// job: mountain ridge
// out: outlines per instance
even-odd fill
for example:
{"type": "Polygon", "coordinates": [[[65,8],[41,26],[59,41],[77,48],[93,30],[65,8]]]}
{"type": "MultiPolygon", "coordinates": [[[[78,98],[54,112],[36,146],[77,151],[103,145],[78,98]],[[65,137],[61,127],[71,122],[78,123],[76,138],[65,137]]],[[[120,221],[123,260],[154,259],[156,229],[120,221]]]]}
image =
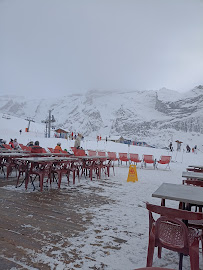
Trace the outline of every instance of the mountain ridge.
{"type": "Polygon", "coordinates": [[[185,93],[179,93],[175,91],[164,88],[157,90],[142,91],[138,90],[126,92],[122,91],[102,91],[92,90],[83,94],[72,94],[55,99],[51,98],[43,99],[31,99],[24,97],[4,96],[0,96],[0,112],[13,115],[20,117],[31,117],[40,122],[48,117],[48,110],[53,110],[52,113],[57,121],[57,126],[75,132],[80,132],[86,136],[95,136],[99,134],[103,136],[118,135],[137,140],[144,139],[149,136],[156,136],[156,133],[163,137],[167,132],[168,136],[174,132],[172,131],[193,132],[203,134],[203,86],[200,85],[185,93]]]}

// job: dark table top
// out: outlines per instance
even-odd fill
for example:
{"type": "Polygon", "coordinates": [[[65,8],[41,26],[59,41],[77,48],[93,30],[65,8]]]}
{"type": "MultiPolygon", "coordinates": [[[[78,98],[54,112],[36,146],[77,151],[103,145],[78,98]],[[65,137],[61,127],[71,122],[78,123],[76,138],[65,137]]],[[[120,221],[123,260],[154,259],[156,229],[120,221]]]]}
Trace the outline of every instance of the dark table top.
{"type": "Polygon", "coordinates": [[[63,161],[72,161],[76,160],[76,158],[68,157],[23,157],[21,158],[17,158],[17,160],[21,161],[36,162],[40,162],[38,163],[42,162],[63,161]]]}
{"type": "Polygon", "coordinates": [[[203,180],[203,173],[199,172],[194,172],[190,171],[188,172],[184,172],[182,173],[182,177],[191,178],[201,180],[203,180]]]}
{"type": "Polygon", "coordinates": [[[8,152],[10,153],[7,152],[5,153],[0,153],[0,157],[13,157],[26,156],[30,156],[30,154],[29,153],[17,152],[8,152]]]}
{"type": "Polygon", "coordinates": [[[157,198],[173,200],[181,202],[190,203],[192,204],[203,205],[203,188],[195,186],[183,185],[167,183],[163,183],[152,195],[152,197],[157,197],[157,198]]]}

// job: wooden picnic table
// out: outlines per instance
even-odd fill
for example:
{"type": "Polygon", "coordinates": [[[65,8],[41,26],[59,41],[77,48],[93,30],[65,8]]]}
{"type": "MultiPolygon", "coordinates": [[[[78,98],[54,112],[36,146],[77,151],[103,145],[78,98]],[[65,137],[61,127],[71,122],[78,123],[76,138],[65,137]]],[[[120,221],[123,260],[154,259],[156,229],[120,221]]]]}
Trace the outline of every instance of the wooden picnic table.
{"type": "Polygon", "coordinates": [[[165,199],[167,199],[181,202],[186,203],[198,205],[203,205],[203,188],[200,188],[196,186],[191,186],[176,184],[167,183],[163,183],[152,195],[152,197],[161,198],[162,200],[162,205],[165,205],[165,199]]]}

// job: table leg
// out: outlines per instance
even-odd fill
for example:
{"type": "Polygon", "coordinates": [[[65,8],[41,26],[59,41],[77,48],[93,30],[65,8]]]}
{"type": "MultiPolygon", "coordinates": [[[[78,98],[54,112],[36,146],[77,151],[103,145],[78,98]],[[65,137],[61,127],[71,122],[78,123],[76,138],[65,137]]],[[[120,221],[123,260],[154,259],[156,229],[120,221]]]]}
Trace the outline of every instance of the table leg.
{"type": "Polygon", "coordinates": [[[180,253],[179,256],[179,270],[182,270],[183,257],[183,253],[180,253]]]}
{"type": "Polygon", "coordinates": [[[27,189],[29,178],[29,173],[28,172],[29,168],[27,167],[29,167],[29,163],[27,163],[25,175],[25,189],[27,189]]]}
{"type": "Polygon", "coordinates": [[[165,199],[162,199],[161,202],[161,206],[165,206],[165,199]]]}

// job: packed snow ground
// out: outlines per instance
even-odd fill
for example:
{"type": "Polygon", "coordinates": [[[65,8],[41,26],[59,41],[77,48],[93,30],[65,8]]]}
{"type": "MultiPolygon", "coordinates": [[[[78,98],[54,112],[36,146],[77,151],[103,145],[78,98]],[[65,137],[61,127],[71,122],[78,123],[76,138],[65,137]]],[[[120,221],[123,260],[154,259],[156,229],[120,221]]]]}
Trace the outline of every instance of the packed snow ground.
{"type": "MultiPolygon", "coordinates": [[[[87,186],[102,186],[102,190],[98,194],[117,201],[115,204],[110,204],[99,207],[91,206],[91,212],[94,217],[91,224],[85,232],[81,233],[79,237],[73,237],[69,239],[72,245],[64,248],[62,241],[58,244],[62,251],[70,253],[73,250],[80,254],[82,259],[75,263],[67,266],[61,259],[61,253],[53,253],[53,257],[47,257],[46,251],[52,248],[46,245],[39,253],[33,253],[31,249],[26,251],[35,261],[46,262],[50,269],[79,269],[73,267],[76,263],[81,269],[106,269],[110,270],[133,269],[145,266],[147,253],[148,241],[148,213],[145,207],[145,202],[148,201],[155,204],[160,205],[160,199],[152,198],[152,194],[163,182],[181,184],[182,182],[182,171],[185,171],[188,165],[193,164],[203,164],[203,154],[201,148],[196,154],[183,151],[179,152],[174,151],[172,154],[171,170],[165,170],[165,165],[160,165],[158,170],[154,170],[149,164],[146,169],[141,169],[139,163],[137,166],[138,182],[133,183],[127,182],[128,168],[125,164],[115,168],[115,177],[112,172],[109,179],[102,182],[95,179],[92,182],[87,179],[83,179],[74,186],[67,186],[64,181],[60,192],[63,192],[63,188],[76,188],[81,192],[88,192],[87,186]],[[114,246],[114,249],[108,249],[109,246],[114,246]],[[108,185],[108,182],[113,183],[113,185],[108,185]],[[116,249],[115,242],[118,242],[116,249]]],[[[19,142],[25,144],[30,140],[39,140],[42,147],[54,147],[58,141],[62,141],[62,148],[68,149],[75,143],[64,139],[48,138],[50,139],[43,138],[43,129],[40,130],[36,125],[36,130],[20,135],[18,131],[21,127],[16,118],[14,123],[7,127],[1,125],[0,136],[4,139],[17,138],[19,142]]],[[[170,154],[167,150],[126,145],[117,143],[102,141],[98,142],[86,139],[80,145],[85,149],[91,149],[120,152],[127,152],[138,153],[140,157],[144,154],[153,154],[156,159],[159,159],[161,155],[166,155],[170,154]]],[[[162,259],[157,259],[157,252],[155,252],[153,266],[167,267],[174,269],[178,269],[178,254],[167,250],[163,250],[162,255],[162,259]]],[[[183,269],[188,270],[190,269],[189,257],[184,257],[183,264],[183,269]]],[[[178,207],[178,202],[168,200],[166,203],[168,207],[178,207]]],[[[17,190],[13,187],[8,185],[4,188],[13,189],[16,193],[21,192],[27,192],[22,188],[17,190]]],[[[203,270],[203,262],[200,250],[200,269],[203,270]]],[[[23,266],[27,269],[35,269],[29,266],[23,266]]],[[[86,211],[85,207],[77,211],[86,211]]],[[[33,226],[30,224],[23,224],[26,226],[33,226]]],[[[11,120],[4,120],[8,122],[11,120]]]]}

